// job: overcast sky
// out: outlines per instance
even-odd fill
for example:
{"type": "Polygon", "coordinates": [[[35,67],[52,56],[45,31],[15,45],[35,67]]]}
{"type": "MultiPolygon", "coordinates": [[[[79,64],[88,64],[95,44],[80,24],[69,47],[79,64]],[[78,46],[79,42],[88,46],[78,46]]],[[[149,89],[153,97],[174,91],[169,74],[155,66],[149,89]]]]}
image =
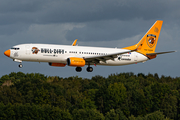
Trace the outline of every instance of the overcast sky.
{"type": "Polygon", "coordinates": [[[147,74],[149,73],[175,77],[180,77],[180,38],[180,0],[153,0],[149,1],[145,0],[0,0],[0,59],[0,76],[13,72],[36,73],[40,73],[49,76],[57,76],[64,77],[77,76],[85,78],[90,78],[93,76],[98,75],[106,77],[111,74],[114,74],[124,72],[142,73],[147,74]],[[136,44],[156,20],[164,20],[159,40],[157,45],[156,52],[160,52],[172,50],[178,51],[175,53],[160,55],[155,59],[142,63],[124,66],[107,67],[105,66],[93,66],[94,71],[91,73],[86,72],[86,65],[81,72],[77,73],[74,67],[67,66],[62,68],[60,67],[52,67],[45,63],[23,62],[23,68],[19,69],[18,65],[19,63],[14,62],[9,58],[4,55],[4,51],[15,45],[25,43],[48,43],[56,44],[71,45],[74,40],[78,38],[78,46],[89,46],[112,47],[117,47],[119,48],[129,46],[136,44]]]}

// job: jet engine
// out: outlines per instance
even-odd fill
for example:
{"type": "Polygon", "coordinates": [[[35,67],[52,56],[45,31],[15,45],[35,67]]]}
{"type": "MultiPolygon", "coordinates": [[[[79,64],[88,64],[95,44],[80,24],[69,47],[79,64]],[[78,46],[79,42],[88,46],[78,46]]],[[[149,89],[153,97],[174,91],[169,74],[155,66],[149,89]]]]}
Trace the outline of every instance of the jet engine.
{"type": "Polygon", "coordinates": [[[67,64],[68,66],[81,67],[85,66],[85,60],[82,58],[71,57],[67,59],[67,64]]]}

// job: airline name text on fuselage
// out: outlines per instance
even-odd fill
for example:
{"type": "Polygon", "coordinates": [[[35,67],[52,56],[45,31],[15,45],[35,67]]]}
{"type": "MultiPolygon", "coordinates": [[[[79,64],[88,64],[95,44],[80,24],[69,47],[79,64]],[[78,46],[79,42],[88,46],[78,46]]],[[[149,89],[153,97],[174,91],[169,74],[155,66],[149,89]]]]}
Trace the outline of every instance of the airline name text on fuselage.
{"type": "Polygon", "coordinates": [[[64,54],[64,49],[53,49],[41,48],[41,53],[49,53],[60,54],[64,54]]]}

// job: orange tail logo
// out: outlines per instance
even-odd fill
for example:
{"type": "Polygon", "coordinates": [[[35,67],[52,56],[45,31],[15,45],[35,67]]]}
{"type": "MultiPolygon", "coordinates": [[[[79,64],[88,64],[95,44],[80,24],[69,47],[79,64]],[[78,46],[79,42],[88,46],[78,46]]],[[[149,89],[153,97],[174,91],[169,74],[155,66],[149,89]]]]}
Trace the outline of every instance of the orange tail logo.
{"type": "Polygon", "coordinates": [[[150,34],[147,35],[147,40],[146,38],[148,46],[151,48],[156,44],[156,35],[150,34]]]}

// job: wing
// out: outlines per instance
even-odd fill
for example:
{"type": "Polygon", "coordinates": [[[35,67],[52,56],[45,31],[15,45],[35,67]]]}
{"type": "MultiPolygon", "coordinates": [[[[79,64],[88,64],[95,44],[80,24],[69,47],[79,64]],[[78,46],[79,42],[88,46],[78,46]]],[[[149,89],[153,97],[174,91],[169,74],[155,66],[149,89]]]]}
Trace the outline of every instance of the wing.
{"type": "Polygon", "coordinates": [[[87,63],[88,62],[99,63],[99,61],[102,61],[106,63],[106,60],[113,60],[114,62],[115,57],[116,59],[118,55],[124,54],[135,51],[137,50],[125,50],[122,52],[114,53],[105,55],[97,56],[91,56],[83,57],[87,63]]]}

